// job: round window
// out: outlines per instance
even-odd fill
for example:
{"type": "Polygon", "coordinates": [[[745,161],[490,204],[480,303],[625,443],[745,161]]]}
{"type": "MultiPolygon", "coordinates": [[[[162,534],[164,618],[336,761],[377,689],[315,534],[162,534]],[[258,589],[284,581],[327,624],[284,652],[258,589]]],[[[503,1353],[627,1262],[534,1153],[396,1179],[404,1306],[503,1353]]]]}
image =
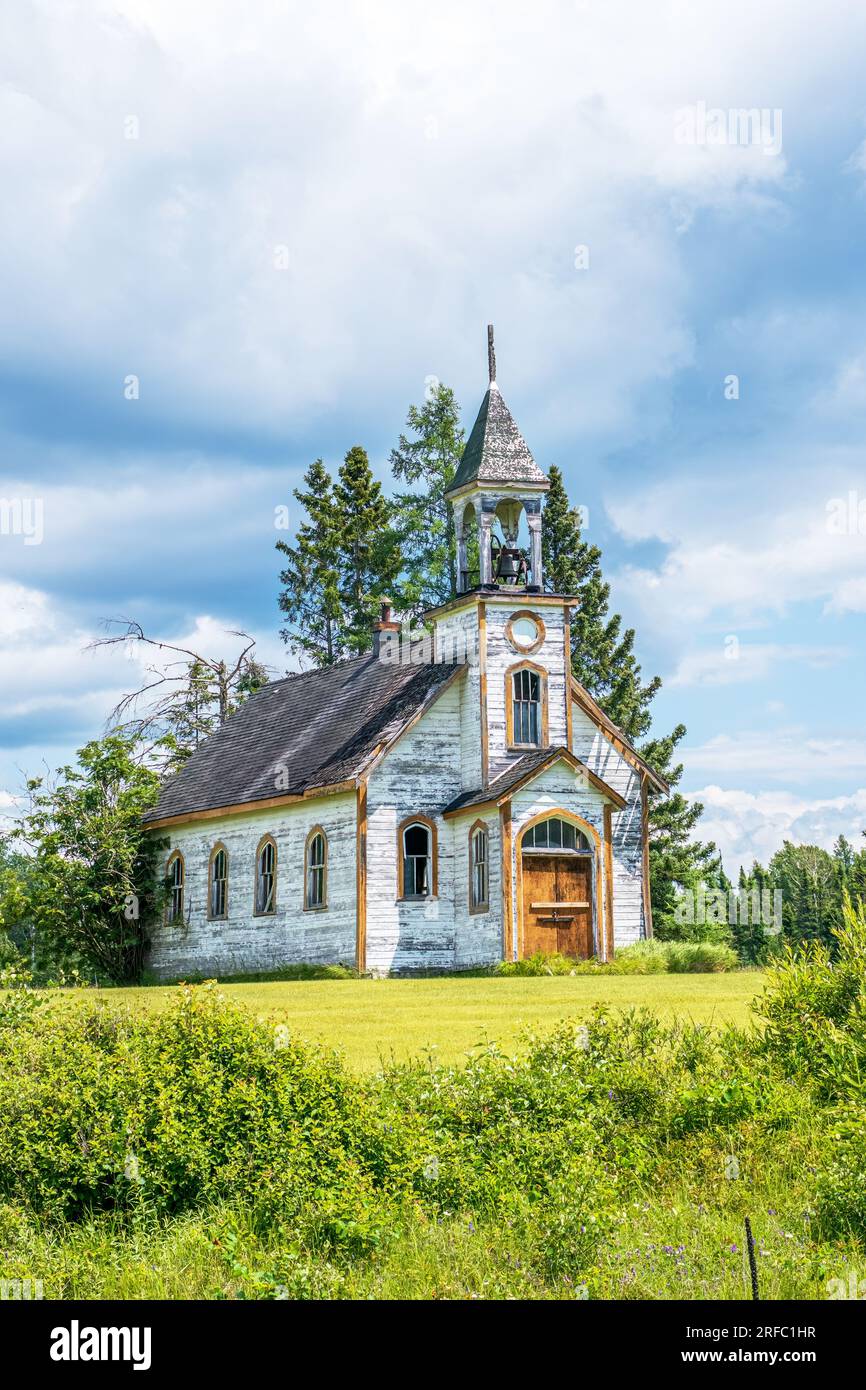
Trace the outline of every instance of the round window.
{"type": "Polygon", "coordinates": [[[511,636],[513,644],[520,648],[527,648],[533,646],[539,638],[539,626],[533,618],[526,616],[522,616],[513,620],[511,626],[511,636]]]}

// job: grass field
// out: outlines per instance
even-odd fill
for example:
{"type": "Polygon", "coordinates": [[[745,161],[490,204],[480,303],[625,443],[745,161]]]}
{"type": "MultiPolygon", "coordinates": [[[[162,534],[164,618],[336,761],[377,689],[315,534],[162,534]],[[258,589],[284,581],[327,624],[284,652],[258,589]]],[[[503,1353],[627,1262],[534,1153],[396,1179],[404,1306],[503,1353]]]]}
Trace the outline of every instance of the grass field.
{"type": "MultiPolygon", "coordinates": [[[[342,1050],[348,1065],[357,1072],[375,1070],[381,1060],[404,1060],[432,1048],[435,1060],[447,1063],[461,1060],[474,1048],[493,1042],[509,1050],[526,1030],[547,1031],[565,1017],[585,1018],[598,1003],[621,1009],[644,1005],[664,1019],[680,1018],[713,1025],[748,1025],[752,998],[761,990],[762,973],[746,971],[716,974],[486,979],[452,977],[406,980],[293,981],[222,985],[225,994],[261,1017],[287,1023],[294,1034],[342,1050]]],[[[164,1007],[175,991],[172,986],[63,992],[61,999],[102,998],[111,1004],[149,1010],[164,1007]]]]}

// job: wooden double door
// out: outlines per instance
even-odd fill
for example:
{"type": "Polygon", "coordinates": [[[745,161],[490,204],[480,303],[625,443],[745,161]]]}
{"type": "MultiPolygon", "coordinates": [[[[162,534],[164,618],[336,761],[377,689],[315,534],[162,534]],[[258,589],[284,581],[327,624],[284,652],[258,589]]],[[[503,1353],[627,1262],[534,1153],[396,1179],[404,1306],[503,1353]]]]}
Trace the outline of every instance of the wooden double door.
{"type": "Polygon", "coordinates": [[[522,860],[523,953],[526,958],[540,952],[547,954],[559,953],[581,959],[589,959],[593,954],[592,906],[592,859],[591,855],[523,853],[522,860]]]}

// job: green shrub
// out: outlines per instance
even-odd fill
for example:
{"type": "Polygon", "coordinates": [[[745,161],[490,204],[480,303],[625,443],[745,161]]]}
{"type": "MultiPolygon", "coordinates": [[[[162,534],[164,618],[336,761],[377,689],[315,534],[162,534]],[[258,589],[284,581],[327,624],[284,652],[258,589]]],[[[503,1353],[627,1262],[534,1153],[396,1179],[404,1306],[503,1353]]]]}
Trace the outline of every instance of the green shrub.
{"type": "Polygon", "coordinates": [[[493,973],[504,977],[527,976],[576,976],[585,974],[640,975],[667,973],[712,973],[736,969],[739,965],[736,953],[726,945],[707,942],[663,942],[652,939],[640,941],[616,951],[613,961],[604,964],[595,959],[580,961],[556,953],[547,955],[540,952],[528,958],[512,962],[501,962],[493,973]]]}

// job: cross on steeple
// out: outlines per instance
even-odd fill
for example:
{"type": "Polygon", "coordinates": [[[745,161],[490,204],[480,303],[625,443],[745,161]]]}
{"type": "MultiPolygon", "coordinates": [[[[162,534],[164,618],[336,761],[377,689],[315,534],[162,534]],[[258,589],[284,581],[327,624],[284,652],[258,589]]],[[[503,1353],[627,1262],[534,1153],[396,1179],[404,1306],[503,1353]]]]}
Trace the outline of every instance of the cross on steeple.
{"type": "Polygon", "coordinates": [[[487,328],[488,344],[488,354],[489,384],[496,384],[496,361],[494,343],[494,332],[493,325],[489,324],[487,328]]]}

